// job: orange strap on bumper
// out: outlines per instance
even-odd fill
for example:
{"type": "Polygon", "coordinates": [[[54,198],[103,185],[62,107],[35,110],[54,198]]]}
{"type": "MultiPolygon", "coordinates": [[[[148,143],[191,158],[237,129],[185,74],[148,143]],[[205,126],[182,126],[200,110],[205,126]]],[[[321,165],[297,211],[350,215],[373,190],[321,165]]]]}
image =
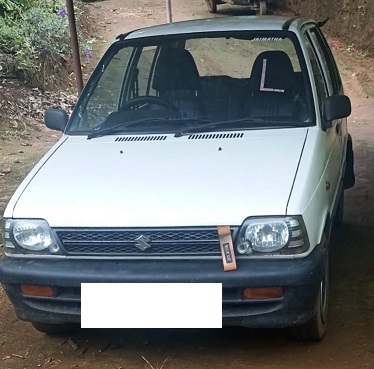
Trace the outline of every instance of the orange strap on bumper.
{"type": "Polygon", "coordinates": [[[223,263],[224,271],[229,271],[236,270],[237,268],[235,255],[233,245],[230,228],[229,226],[218,226],[218,232],[223,263]]]}

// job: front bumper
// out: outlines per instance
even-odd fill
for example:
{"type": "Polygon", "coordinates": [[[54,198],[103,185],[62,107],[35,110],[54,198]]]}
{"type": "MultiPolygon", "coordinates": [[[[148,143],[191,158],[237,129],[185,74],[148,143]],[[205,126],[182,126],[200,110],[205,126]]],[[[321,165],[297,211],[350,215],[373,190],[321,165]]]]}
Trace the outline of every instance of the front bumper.
{"type": "Polygon", "coordinates": [[[81,283],[193,283],[222,283],[223,306],[222,304],[223,325],[233,325],[249,327],[285,327],[299,325],[309,320],[315,313],[314,307],[320,284],[326,249],[320,244],[309,256],[299,259],[271,259],[265,260],[237,259],[238,270],[224,273],[221,260],[107,260],[93,259],[89,260],[67,259],[26,259],[5,257],[0,262],[0,280],[14,307],[16,315],[22,320],[48,323],[61,323],[80,322],[80,287],[81,283]],[[285,293],[282,298],[262,300],[248,300],[243,297],[243,289],[250,287],[276,287],[283,286],[285,293]],[[54,297],[35,297],[22,294],[19,287],[20,284],[45,285],[52,286],[56,292],[54,297]]]}

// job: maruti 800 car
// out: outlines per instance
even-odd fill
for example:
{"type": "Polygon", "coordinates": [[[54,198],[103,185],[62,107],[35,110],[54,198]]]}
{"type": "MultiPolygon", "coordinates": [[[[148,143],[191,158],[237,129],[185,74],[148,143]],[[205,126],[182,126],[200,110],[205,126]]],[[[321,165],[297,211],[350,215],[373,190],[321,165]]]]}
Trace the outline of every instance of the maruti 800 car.
{"type": "Polygon", "coordinates": [[[64,132],[61,138],[24,180],[11,199],[4,213],[4,256],[0,262],[0,280],[19,318],[30,322],[41,331],[51,334],[81,320],[81,283],[162,283],[222,283],[222,324],[249,327],[291,327],[296,338],[318,340],[324,336],[327,324],[329,279],[329,239],[333,225],[343,222],[344,190],[354,185],[352,140],[347,130],[347,118],[351,111],[350,99],[344,95],[342,84],[332,53],[317,23],[310,19],[249,16],[189,21],[142,29],[118,36],[100,61],[84,89],[71,116],[58,109],[46,111],[45,122],[47,127],[64,132]],[[227,226],[233,249],[222,252],[218,228],[227,226]],[[228,272],[224,267],[235,261],[237,268],[228,272]]]}

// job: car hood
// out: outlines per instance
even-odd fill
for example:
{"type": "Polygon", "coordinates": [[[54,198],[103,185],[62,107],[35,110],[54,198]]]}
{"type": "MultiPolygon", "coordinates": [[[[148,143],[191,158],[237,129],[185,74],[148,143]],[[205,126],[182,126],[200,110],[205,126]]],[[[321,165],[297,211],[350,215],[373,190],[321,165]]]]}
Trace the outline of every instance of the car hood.
{"type": "Polygon", "coordinates": [[[248,131],[240,133],[200,134],[176,138],[172,135],[109,136],[88,140],[81,136],[64,137],[65,141],[46,158],[36,174],[24,186],[21,196],[14,204],[13,218],[42,218],[47,220],[52,227],[121,227],[239,225],[249,216],[284,215],[307,133],[306,128],[257,131],[248,131]]]}

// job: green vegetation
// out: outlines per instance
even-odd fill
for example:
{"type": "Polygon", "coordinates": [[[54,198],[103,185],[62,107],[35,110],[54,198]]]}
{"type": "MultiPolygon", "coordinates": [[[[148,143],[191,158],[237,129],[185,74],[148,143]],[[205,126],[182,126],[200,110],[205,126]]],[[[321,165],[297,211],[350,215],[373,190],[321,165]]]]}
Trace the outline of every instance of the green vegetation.
{"type": "Polygon", "coordinates": [[[0,16],[5,19],[9,20],[10,19],[15,19],[20,18],[25,11],[33,5],[33,3],[37,3],[36,1],[30,0],[0,0],[0,16]]]}
{"type": "MultiPolygon", "coordinates": [[[[61,73],[61,69],[65,70],[69,67],[71,56],[70,38],[68,21],[64,1],[52,0],[0,0],[0,63],[2,70],[14,72],[18,76],[22,76],[29,85],[43,89],[56,87],[57,80],[63,80],[57,76],[61,73]]],[[[90,51],[86,48],[82,37],[80,36],[81,51],[90,57],[90,51]]]]}
{"type": "Polygon", "coordinates": [[[357,53],[358,56],[362,58],[365,58],[370,56],[370,54],[368,50],[359,50],[357,53]]]}

